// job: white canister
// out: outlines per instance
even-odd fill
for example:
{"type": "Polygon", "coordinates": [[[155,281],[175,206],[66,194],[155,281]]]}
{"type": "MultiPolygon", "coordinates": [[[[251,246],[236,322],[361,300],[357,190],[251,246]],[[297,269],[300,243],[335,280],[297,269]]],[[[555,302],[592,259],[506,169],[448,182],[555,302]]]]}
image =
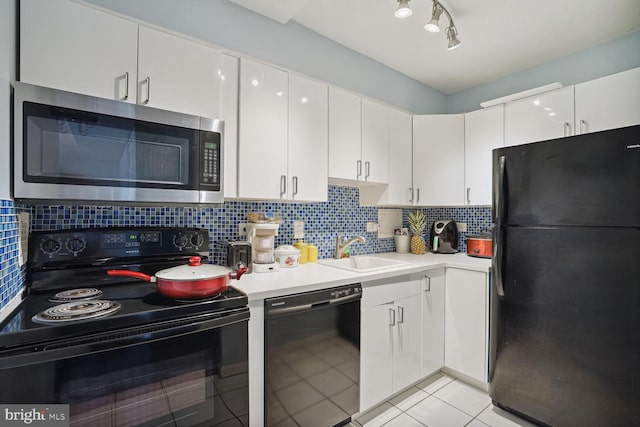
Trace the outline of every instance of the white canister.
{"type": "Polygon", "coordinates": [[[401,253],[408,253],[410,248],[410,240],[411,236],[405,235],[395,235],[394,238],[395,242],[396,252],[401,253]]]}
{"type": "Polygon", "coordinates": [[[300,254],[300,250],[291,245],[283,245],[276,248],[275,253],[275,261],[279,264],[281,268],[286,268],[297,267],[299,264],[300,254]]]}

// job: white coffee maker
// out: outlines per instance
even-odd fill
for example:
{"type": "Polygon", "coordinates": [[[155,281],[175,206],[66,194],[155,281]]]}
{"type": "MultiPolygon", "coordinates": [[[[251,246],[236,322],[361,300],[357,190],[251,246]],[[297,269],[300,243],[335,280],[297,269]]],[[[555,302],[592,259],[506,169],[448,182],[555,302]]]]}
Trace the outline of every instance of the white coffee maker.
{"type": "Polygon", "coordinates": [[[274,248],[275,244],[275,237],[278,233],[279,224],[275,223],[247,223],[246,230],[247,239],[251,245],[252,265],[254,273],[262,273],[278,271],[281,270],[279,264],[275,262],[274,248]]]}

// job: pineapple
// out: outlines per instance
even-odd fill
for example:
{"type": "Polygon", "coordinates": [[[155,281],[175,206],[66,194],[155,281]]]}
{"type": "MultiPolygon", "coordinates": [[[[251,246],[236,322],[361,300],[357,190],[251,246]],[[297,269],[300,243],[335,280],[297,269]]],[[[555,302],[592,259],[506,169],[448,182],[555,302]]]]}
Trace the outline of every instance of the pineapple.
{"type": "Polygon", "coordinates": [[[409,230],[412,235],[411,242],[411,253],[416,254],[425,254],[426,250],[426,245],[425,241],[422,236],[426,225],[426,220],[425,216],[421,211],[417,210],[417,211],[408,213],[409,230]]]}

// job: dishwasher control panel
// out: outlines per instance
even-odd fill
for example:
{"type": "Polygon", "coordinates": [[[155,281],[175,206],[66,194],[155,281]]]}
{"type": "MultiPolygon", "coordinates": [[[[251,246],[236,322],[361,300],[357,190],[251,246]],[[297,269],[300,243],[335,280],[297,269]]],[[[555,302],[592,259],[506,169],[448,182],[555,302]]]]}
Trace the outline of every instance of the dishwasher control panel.
{"type": "Polygon", "coordinates": [[[335,305],[357,301],[361,298],[362,290],[361,283],[348,285],[296,294],[273,298],[265,299],[266,316],[285,314],[290,314],[294,312],[317,308],[326,305],[335,305]]]}
{"type": "Polygon", "coordinates": [[[361,287],[360,285],[356,285],[354,286],[344,287],[334,290],[330,292],[330,296],[335,299],[353,295],[361,294],[361,287]]]}

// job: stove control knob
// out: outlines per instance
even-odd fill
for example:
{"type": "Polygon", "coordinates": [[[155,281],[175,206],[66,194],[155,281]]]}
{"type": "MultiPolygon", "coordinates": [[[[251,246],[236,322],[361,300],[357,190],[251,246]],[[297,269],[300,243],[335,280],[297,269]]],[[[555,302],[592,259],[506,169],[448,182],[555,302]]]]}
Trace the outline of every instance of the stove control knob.
{"type": "Polygon", "coordinates": [[[183,235],[178,235],[174,237],[173,241],[175,246],[176,246],[179,248],[185,247],[187,245],[188,241],[188,240],[187,236],[183,235]]]}
{"type": "Polygon", "coordinates": [[[201,246],[204,242],[204,238],[201,234],[197,233],[191,237],[191,241],[192,245],[197,247],[201,246]]]}
{"type": "Polygon", "coordinates": [[[59,241],[51,238],[48,239],[44,240],[43,240],[40,245],[41,250],[46,253],[48,254],[52,254],[56,252],[60,249],[60,245],[61,246],[59,241]]]}
{"type": "Polygon", "coordinates": [[[76,253],[80,252],[85,249],[86,245],[86,243],[84,239],[78,238],[72,238],[67,244],[67,249],[72,252],[76,253]]]}

